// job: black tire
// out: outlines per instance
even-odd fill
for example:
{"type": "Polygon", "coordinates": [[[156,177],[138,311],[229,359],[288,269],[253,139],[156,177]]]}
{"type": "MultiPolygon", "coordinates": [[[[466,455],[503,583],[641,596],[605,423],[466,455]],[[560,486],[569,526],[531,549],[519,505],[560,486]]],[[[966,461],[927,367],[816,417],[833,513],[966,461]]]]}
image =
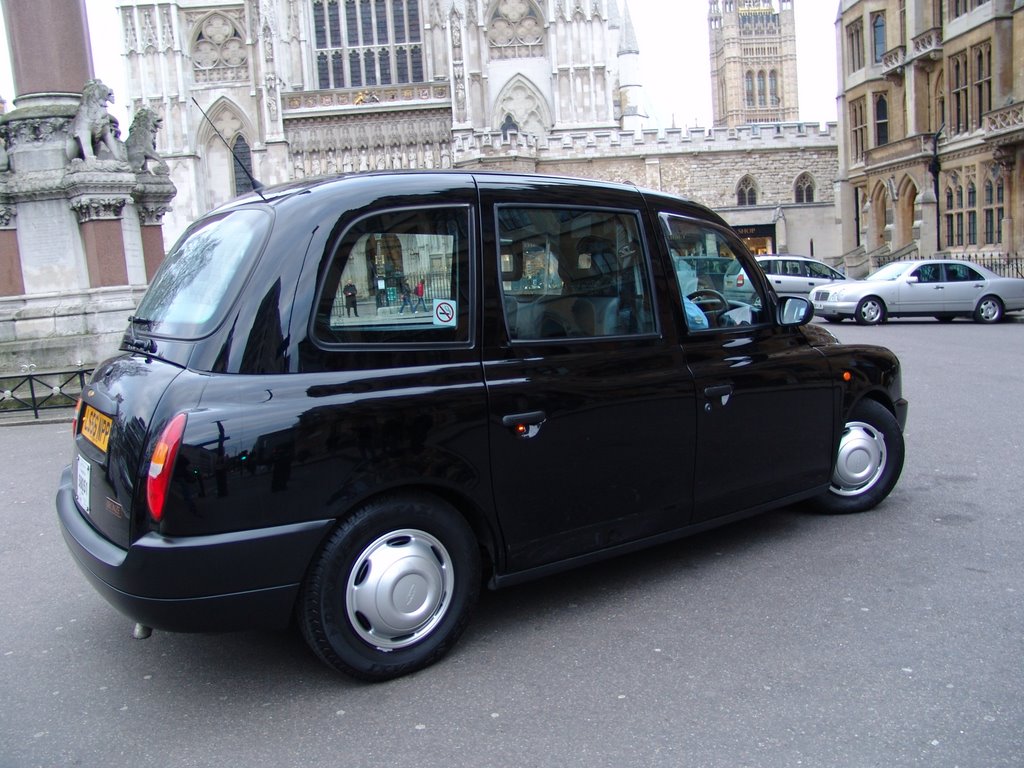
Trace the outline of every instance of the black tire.
{"type": "Polygon", "coordinates": [[[860,301],[855,309],[854,318],[857,324],[862,325],[876,325],[885,322],[886,318],[886,308],[884,302],[876,296],[867,296],[860,301]]]}
{"type": "Polygon", "coordinates": [[[905,453],[903,434],[895,417],[886,407],[872,400],[863,400],[855,406],[846,422],[840,441],[829,490],[813,500],[812,504],[818,511],[831,514],[843,514],[867,511],[875,507],[889,495],[901,474],[905,453]]]}
{"type": "Polygon", "coordinates": [[[837,324],[841,324],[844,318],[841,316],[822,316],[828,323],[837,324]]]}
{"type": "Polygon", "coordinates": [[[954,315],[936,315],[935,318],[938,322],[943,323],[951,323],[954,319],[954,315]]]}
{"type": "Polygon", "coordinates": [[[306,578],[297,607],[299,625],[308,644],[322,661],[336,670],[366,681],[382,681],[405,675],[436,662],[450,650],[465,628],[480,590],[480,557],[477,541],[468,524],[452,506],[430,495],[398,495],[385,497],[366,505],[340,524],[323,545],[306,578]]]}
{"type": "Polygon", "coordinates": [[[973,314],[973,318],[976,322],[990,324],[1000,322],[1004,316],[1004,307],[1002,302],[997,296],[991,295],[985,295],[978,303],[973,314]]]}

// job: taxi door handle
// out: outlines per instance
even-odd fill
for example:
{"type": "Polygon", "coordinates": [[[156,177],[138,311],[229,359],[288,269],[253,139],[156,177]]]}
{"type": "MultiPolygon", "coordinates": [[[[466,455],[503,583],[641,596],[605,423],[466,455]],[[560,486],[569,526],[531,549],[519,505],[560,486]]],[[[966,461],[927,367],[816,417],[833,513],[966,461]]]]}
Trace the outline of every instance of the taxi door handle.
{"type": "Polygon", "coordinates": [[[709,399],[724,397],[730,396],[733,392],[733,386],[730,384],[723,384],[706,387],[704,390],[704,395],[709,399]]]}

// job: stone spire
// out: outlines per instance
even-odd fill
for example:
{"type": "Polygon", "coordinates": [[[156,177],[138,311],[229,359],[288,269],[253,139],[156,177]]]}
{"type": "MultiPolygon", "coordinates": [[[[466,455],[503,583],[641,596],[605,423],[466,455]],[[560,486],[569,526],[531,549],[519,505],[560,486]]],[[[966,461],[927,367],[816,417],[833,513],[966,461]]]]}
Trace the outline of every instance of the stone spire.
{"type": "Polygon", "coordinates": [[[620,40],[618,53],[620,60],[623,55],[630,54],[639,54],[639,48],[634,27],[630,16],[628,2],[624,1],[624,18],[620,40]]]}

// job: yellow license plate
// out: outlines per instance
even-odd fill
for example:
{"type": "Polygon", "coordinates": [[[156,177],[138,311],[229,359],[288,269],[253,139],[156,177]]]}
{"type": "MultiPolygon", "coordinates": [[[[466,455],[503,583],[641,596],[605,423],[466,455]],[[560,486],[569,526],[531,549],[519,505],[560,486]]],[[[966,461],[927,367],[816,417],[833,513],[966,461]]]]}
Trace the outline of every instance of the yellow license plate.
{"type": "Polygon", "coordinates": [[[85,437],[104,452],[106,453],[112,424],[111,418],[86,405],[84,414],[81,433],[85,437]]]}

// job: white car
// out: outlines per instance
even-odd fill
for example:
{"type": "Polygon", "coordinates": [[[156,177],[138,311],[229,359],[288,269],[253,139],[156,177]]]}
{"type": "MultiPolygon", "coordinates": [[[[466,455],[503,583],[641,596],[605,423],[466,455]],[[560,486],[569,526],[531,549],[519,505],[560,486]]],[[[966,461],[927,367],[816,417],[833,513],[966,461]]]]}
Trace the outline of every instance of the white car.
{"type": "MultiPolygon", "coordinates": [[[[783,254],[757,256],[756,261],[767,276],[769,282],[779,296],[801,296],[806,297],[819,286],[848,279],[844,274],[822,262],[808,257],[783,254]]],[[[746,274],[736,262],[724,277],[723,294],[729,299],[748,302],[753,293],[753,289],[746,274]]]]}
{"type": "Polygon", "coordinates": [[[853,280],[821,286],[812,292],[811,297],[817,315],[831,322],[852,318],[859,324],[871,325],[883,322],[889,317],[931,316],[945,322],[957,317],[972,317],[976,322],[995,323],[1003,319],[1005,313],[1024,310],[1024,279],[1002,277],[988,269],[972,262],[954,260],[894,261],[880,268],[863,280],[853,280]]]}

